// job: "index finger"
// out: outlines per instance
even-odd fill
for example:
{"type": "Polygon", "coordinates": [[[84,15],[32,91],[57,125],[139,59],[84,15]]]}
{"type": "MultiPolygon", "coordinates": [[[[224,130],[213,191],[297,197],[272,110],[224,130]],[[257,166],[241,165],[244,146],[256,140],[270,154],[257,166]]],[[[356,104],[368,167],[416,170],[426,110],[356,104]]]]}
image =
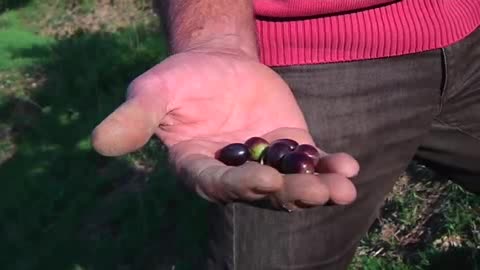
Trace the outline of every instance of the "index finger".
{"type": "Polygon", "coordinates": [[[283,184],[283,180],[281,174],[273,168],[267,166],[263,166],[255,162],[249,162],[237,167],[228,166],[217,160],[206,153],[201,153],[192,145],[182,154],[173,155],[172,161],[174,164],[178,174],[191,190],[195,191],[201,196],[209,201],[218,202],[227,202],[235,200],[246,200],[248,201],[260,199],[282,188],[283,184]],[[190,152],[191,148],[194,151],[190,152]]]}

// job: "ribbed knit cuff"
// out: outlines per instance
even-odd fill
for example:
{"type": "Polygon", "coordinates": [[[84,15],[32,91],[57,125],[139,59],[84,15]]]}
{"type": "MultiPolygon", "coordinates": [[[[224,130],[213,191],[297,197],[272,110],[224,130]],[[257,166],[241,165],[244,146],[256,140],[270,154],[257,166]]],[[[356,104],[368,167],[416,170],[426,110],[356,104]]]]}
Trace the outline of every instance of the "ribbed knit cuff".
{"type": "Polygon", "coordinates": [[[371,7],[383,5],[397,1],[399,0],[255,0],[253,1],[255,9],[257,15],[266,17],[279,18],[287,18],[298,17],[315,16],[329,14],[333,14],[363,9],[371,7]]]}
{"type": "Polygon", "coordinates": [[[330,16],[304,20],[288,21],[272,21],[257,19],[257,28],[262,62],[270,66],[278,66],[338,62],[378,58],[407,54],[440,48],[451,44],[465,37],[480,25],[480,1],[462,0],[403,0],[401,2],[377,8],[342,15],[330,16]]]}

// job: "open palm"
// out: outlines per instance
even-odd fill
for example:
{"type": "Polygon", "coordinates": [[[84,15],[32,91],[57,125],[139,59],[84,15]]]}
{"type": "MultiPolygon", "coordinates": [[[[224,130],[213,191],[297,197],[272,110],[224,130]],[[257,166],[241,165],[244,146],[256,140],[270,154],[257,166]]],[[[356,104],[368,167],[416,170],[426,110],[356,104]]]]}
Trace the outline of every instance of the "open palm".
{"type": "Polygon", "coordinates": [[[321,159],[323,171],[318,175],[282,175],[273,168],[250,162],[239,167],[226,166],[214,158],[215,151],[228,144],[234,142],[243,142],[250,137],[261,136],[270,141],[281,138],[292,138],[301,143],[314,144],[310,135],[304,118],[287,84],[272,70],[252,59],[231,53],[186,52],[171,56],[133,81],[129,88],[127,101],[100,124],[93,133],[93,141],[96,150],[105,155],[121,155],[135,150],[143,146],[154,133],[168,146],[172,163],[177,172],[190,188],[206,199],[212,201],[255,200],[268,196],[275,205],[288,203],[295,207],[299,206],[294,202],[300,202],[304,205],[321,205],[330,200],[342,204],[352,202],[355,197],[355,189],[348,177],[354,176],[358,171],[358,165],[353,158],[345,154],[326,155],[321,159]]]}

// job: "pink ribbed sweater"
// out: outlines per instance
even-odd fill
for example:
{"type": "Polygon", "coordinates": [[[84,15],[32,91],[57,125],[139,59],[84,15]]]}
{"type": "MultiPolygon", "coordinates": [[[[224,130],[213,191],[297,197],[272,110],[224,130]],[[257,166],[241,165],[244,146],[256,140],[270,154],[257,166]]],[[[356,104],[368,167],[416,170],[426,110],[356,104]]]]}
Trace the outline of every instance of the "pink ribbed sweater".
{"type": "Polygon", "coordinates": [[[407,54],[440,48],[451,44],[465,37],[480,25],[480,0],[403,0],[399,1],[389,0],[253,0],[257,17],[257,28],[262,62],[270,66],[279,66],[349,61],[378,58],[407,54]]]}

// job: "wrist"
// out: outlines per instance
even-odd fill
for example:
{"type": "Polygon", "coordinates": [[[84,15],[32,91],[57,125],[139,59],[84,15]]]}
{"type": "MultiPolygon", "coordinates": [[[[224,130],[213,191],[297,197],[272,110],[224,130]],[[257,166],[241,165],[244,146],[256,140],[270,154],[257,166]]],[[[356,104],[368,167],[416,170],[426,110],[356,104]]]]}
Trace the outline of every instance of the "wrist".
{"type": "Polygon", "coordinates": [[[222,35],[211,36],[203,38],[199,38],[188,41],[181,42],[177,41],[172,43],[172,47],[173,53],[192,52],[217,53],[221,53],[246,57],[258,61],[259,59],[257,46],[255,41],[245,41],[250,39],[246,39],[234,34],[226,34],[222,35]]]}

